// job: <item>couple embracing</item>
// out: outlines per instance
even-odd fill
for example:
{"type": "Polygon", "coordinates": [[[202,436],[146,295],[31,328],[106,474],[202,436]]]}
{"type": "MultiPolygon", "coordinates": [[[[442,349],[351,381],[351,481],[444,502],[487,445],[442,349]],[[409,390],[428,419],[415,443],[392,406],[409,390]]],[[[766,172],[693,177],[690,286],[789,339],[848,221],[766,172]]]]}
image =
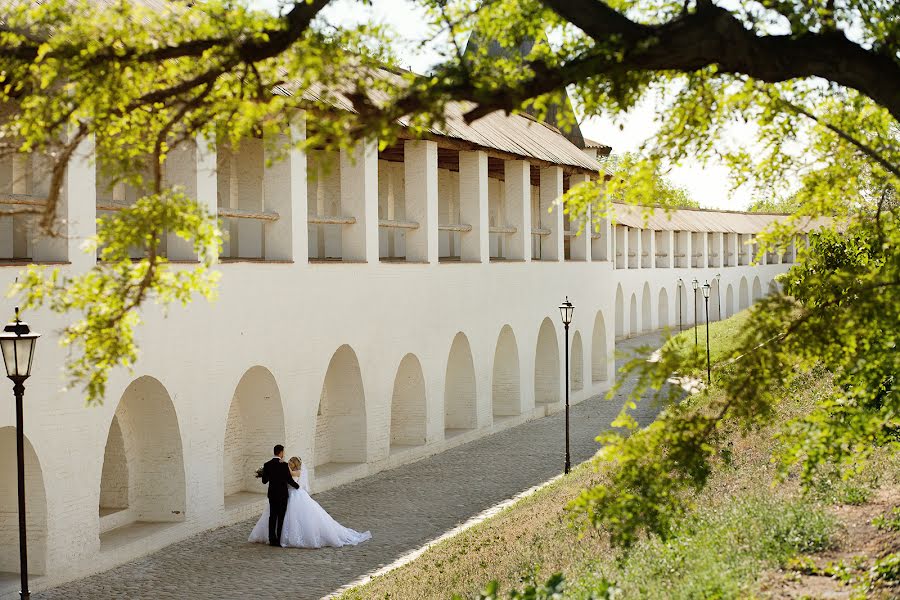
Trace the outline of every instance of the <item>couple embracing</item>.
{"type": "Polygon", "coordinates": [[[346,545],[355,545],[371,538],[370,532],[360,533],[339,524],[309,495],[308,473],[299,457],[292,457],[288,462],[284,462],[284,448],[281,444],[274,446],[274,457],[263,466],[261,476],[263,484],[268,484],[268,505],[251,533],[249,541],[255,543],[268,543],[273,546],[305,548],[338,547],[346,545]]]}

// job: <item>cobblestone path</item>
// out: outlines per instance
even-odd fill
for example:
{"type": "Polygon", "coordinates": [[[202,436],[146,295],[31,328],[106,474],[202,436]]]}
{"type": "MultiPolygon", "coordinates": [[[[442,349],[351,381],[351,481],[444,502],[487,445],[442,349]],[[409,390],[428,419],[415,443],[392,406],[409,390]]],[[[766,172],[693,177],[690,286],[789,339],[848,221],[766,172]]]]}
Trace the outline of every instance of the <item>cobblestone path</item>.
{"type": "MultiPolygon", "coordinates": [[[[358,530],[371,530],[373,539],[357,547],[313,550],[275,548],[246,542],[254,520],[205,532],[140,559],[96,575],[32,595],[35,600],[166,599],[317,599],[370,572],[388,564],[492,506],[559,474],[563,465],[563,411],[415,462],[315,495],[315,499],[341,523],[358,530]]],[[[571,450],[574,464],[588,459],[598,449],[594,437],[609,425],[621,406],[622,397],[610,401],[596,396],[571,408],[571,450]]],[[[617,344],[618,351],[656,342],[659,335],[651,334],[617,344]]],[[[642,424],[651,421],[656,409],[648,402],[640,404],[637,415],[642,424]]]]}

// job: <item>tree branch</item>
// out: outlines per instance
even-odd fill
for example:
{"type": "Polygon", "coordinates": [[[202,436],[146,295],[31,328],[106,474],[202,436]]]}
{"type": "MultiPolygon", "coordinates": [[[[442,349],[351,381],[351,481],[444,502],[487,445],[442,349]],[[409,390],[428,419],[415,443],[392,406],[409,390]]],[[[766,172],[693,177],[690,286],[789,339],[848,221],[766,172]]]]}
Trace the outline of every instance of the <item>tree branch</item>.
{"type": "Polygon", "coordinates": [[[479,106],[465,115],[470,122],[497,110],[511,111],[527,100],[594,76],[614,76],[636,71],[674,71],[692,72],[715,64],[720,72],[746,75],[765,82],[774,83],[802,77],[818,77],[861,92],[886,108],[896,119],[900,120],[900,64],[888,54],[866,49],[848,39],[841,31],[807,32],[794,35],[761,35],[747,28],[734,14],[709,2],[698,2],[695,11],[682,14],[663,24],[649,25],[634,22],[605,3],[597,0],[541,0],[544,4],[596,41],[599,49],[560,65],[549,65],[543,61],[532,61],[525,66],[533,72],[532,76],[514,87],[480,92],[468,81],[453,79],[444,90],[453,98],[475,101],[479,106]]]}

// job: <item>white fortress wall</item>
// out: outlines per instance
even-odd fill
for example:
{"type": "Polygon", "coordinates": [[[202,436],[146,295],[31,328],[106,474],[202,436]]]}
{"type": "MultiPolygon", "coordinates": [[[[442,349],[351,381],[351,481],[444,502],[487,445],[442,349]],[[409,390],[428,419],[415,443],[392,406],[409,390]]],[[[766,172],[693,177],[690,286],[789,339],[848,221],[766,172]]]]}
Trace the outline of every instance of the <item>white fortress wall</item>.
{"type": "MultiPolygon", "coordinates": [[[[278,441],[307,462],[315,492],[423,457],[560,409],[564,395],[564,332],[557,307],[567,295],[576,305],[570,336],[574,403],[607,390],[614,380],[614,338],[678,324],[677,279],[684,280],[683,324],[695,322],[690,279],[718,281],[723,315],[732,314],[769,290],[773,277],[788,267],[776,255],[768,265],[750,265],[750,234],[654,229],[619,224],[578,236],[554,202],[569,187],[590,176],[587,167],[483,150],[458,150],[436,141],[409,141],[380,157],[374,144],[361,145],[355,155],[291,152],[286,160],[266,168],[261,143],[216,153],[214,142],[203,139],[166,165],[166,173],[225,219],[230,238],[220,268],[223,274],[218,300],[171,307],[165,316],[154,304],[144,306],[139,334],[140,359],[134,373],[118,369],[111,376],[104,406],[85,408],[80,390],[63,390],[62,367],[68,355],[56,342],[67,320],[41,309],[25,317],[42,334],[25,398],[31,562],[45,585],[115,565],[202,530],[251,516],[262,507],[264,488],[252,475],[278,441]]],[[[96,261],[77,248],[93,232],[98,203],[113,210],[133,192],[98,190],[89,141],[68,171],[62,211],[67,217],[65,239],[24,239],[8,218],[0,218],[0,231],[20,236],[0,262],[0,286],[11,285],[23,262],[55,262],[71,273],[84,272],[96,261]]],[[[0,571],[16,570],[15,463],[5,460],[0,510],[0,571]]],[[[11,448],[15,419],[12,401],[0,403],[0,448],[11,448]]],[[[191,260],[189,246],[169,238],[166,249],[171,260],[191,260]]]]}

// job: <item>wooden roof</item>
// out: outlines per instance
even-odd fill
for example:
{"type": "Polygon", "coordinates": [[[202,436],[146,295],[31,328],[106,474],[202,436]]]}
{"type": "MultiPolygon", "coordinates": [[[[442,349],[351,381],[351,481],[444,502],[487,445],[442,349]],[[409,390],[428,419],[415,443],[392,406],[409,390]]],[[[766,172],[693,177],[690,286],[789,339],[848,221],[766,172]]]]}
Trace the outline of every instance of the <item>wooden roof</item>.
{"type": "MultiPolygon", "coordinates": [[[[644,214],[649,207],[613,203],[614,220],[616,224],[636,228],[669,231],[716,232],[746,234],[755,234],[764,230],[772,224],[786,219],[789,215],[773,213],[756,213],[720,210],[687,208],[683,209],[667,209],[657,206],[645,220],[644,214]]],[[[810,232],[828,224],[828,220],[823,218],[811,219],[800,230],[810,232]]]]}

